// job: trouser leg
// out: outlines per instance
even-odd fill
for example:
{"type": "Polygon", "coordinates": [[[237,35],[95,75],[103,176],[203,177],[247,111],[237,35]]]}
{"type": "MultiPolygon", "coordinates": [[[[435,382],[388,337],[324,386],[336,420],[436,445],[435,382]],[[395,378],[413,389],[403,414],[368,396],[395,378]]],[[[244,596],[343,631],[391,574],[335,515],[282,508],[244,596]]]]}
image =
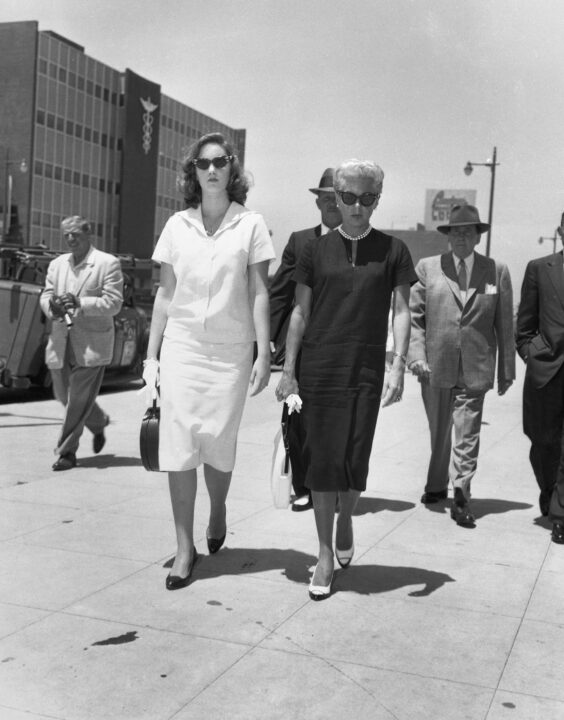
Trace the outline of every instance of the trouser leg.
{"type": "MultiPolygon", "coordinates": [[[[87,420],[93,411],[104,373],[104,367],[82,367],[74,365],[70,368],[68,384],[66,411],[56,451],[60,455],[70,452],[76,453],[81,435],[87,420]]],[[[105,421],[100,426],[100,430],[106,425],[105,421]]],[[[95,417],[98,411],[94,411],[95,417]]]]}
{"type": "Polygon", "coordinates": [[[421,382],[421,388],[422,396],[430,430],[431,448],[431,454],[427,476],[425,492],[439,492],[447,490],[449,482],[449,467],[452,443],[452,389],[432,387],[428,382],[421,382]]]}
{"type": "Polygon", "coordinates": [[[564,414],[564,369],[561,369],[551,381],[541,388],[535,388],[528,373],[526,375],[523,390],[523,430],[531,442],[529,457],[534,474],[541,493],[542,502],[548,503],[556,483],[560,463],[564,414]]]}
{"type": "Polygon", "coordinates": [[[479,450],[481,425],[485,392],[473,392],[464,388],[453,388],[453,419],[454,431],[453,464],[454,471],[453,488],[460,488],[467,500],[470,496],[470,487],[471,481],[476,472],[479,450]]]}

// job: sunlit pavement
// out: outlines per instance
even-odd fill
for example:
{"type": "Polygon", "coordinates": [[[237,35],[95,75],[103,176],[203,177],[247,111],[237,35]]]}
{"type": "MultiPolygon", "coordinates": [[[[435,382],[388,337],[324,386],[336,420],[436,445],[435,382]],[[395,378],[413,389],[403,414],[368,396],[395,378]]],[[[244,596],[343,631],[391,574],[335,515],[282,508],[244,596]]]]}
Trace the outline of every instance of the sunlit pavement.
{"type": "Polygon", "coordinates": [[[0,719],[5,720],[206,719],[332,719],[557,720],[564,717],[564,624],[560,618],[564,594],[564,548],[550,542],[549,524],[539,516],[536,486],[528,464],[528,444],[521,431],[522,366],[519,379],[505,397],[487,395],[478,473],[472,486],[476,528],[462,529],[449,518],[449,501],[427,508],[420,504],[429,452],[428,433],[416,380],[409,375],[403,401],[380,412],[367,492],[362,496],[354,522],[356,554],[350,568],[336,571],[332,597],[318,604],[308,598],[308,584],[317,549],[313,513],[274,509],[269,484],[272,449],[280,411],[273,392],[279,376],[273,373],[269,389],[247,402],[228,508],[228,533],[225,547],[216,555],[208,555],[205,540],[209,502],[201,481],[196,514],[197,548],[202,555],[189,588],[167,593],[164,582],[175,546],[166,476],[144,471],[139,462],[138,431],[145,404],[136,392],[118,387],[100,397],[112,420],[102,454],[92,455],[90,434],[84,433],[77,469],[59,473],[50,471],[62,410],[52,399],[0,404],[2,454],[0,546],[0,719]]]}

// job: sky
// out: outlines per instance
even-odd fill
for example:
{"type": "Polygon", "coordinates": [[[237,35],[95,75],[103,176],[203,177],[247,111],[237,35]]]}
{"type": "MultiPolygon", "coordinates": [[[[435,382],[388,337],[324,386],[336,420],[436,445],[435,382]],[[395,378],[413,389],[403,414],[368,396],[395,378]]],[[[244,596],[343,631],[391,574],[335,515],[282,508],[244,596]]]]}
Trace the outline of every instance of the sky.
{"type": "MultiPolygon", "coordinates": [[[[160,85],[163,93],[235,128],[247,129],[246,168],[255,181],[246,205],[261,212],[272,231],[278,257],[292,231],[317,224],[319,216],[310,187],[316,187],[324,169],[352,157],[375,160],[385,171],[384,190],[372,224],[383,229],[407,229],[424,220],[425,189],[475,188],[482,221],[488,218],[491,173],[489,167],[477,167],[469,178],[462,172],[466,162],[487,163],[497,149],[491,256],[508,264],[518,294],[527,260],[552,252],[552,241],[537,242],[540,236],[552,238],[564,207],[564,42],[564,2],[560,0],[87,0],[1,0],[0,22],[38,20],[40,30],[52,30],[84,46],[87,54],[120,71],[128,68],[160,85]]],[[[485,253],[485,237],[477,249],[485,253]]]]}

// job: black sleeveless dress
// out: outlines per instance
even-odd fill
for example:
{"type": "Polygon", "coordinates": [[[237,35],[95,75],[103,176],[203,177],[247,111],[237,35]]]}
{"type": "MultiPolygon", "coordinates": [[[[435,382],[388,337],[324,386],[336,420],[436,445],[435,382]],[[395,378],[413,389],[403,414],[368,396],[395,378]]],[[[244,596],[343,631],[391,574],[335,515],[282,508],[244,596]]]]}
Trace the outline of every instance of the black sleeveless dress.
{"type": "Polygon", "coordinates": [[[365,490],[369,461],[379,408],[384,376],[388,320],[393,289],[401,285],[412,285],[417,279],[410,254],[403,241],[373,229],[368,236],[358,241],[356,263],[352,264],[351,243],[336,230],[309,242],[305,247],[293,277],[296,282],[312,288],[312,305],[310,319],[303,338],[299,387],[305,433],[304,458],[307,468],[305,485],[315,491],[365,490]]]}

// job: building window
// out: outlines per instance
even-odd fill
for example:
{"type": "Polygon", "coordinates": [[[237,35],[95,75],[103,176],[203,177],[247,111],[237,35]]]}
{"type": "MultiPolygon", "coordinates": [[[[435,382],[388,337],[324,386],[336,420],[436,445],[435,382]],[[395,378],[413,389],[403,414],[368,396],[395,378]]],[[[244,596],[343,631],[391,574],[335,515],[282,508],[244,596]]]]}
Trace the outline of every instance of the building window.
{"type": "Polygon", "coordinates": [[[95,130],[93,130],[92,133],[92,142],[96,144],[99,144],[99,131],[95,130]]]}
{"type": "Polygon", "coordinates": [[[72,181],[72,173],[71,169],[65,167],[64,172],[64,182],[69,183],[69,185],[72,181]]]}
{"type": "Polygon", "coordinates": [[[101,136],[101,143],[102,147],[107,147],[108,145],[108,136],[106,133],[102,133],[101,136]]]}
{"type": "Polygon", "coordinates": [[[50,63],[49,66],[49,74],[53,79],[57,79],[57,74],[58,76],[56,64],[50,63]]]}
{"type": "Polygon", "coordinates": [[[100,85],[98,84],[96,84],[94,88],[94,93],[96,98],[101,99],[102,95],[102,89],[100,85]]]}
{"type": "Polygon", "coordinates": [[[78,138],[82,138],[83,131],[83,127],[79,123],[75,123],[74,129],[75,133],[75,136],[78,138]]]}
{"type": "Polygon", "coordinates": [[[122,151],[123,144],[122,142],[122,138],[117,138],[117,144],[116,142],[117,149],[118,151],[122,151]]]}
{"type": "Polygon", "coordinates": [[[39,60],[39,72],[46,75],[47,73],[47,62],[45,59],[41,58],[39,60]]]}
{"type": "Polygon", "coordinates": [[[55,166],[54,167],[54,178],[59,181],[62,180],[62,167],[58,165],[57,165],[55,166]]]}
{"type": "Polygon", "coordinates": [[[58,131],[63,132],[65,131],[65,125],[64,118],[60,117],[56,117],[56,127],[58,131]]]}
{"type": "Polygon", "coordinates": [[[101,178],[99,180],[99,191],[103,193],[104,191],[105,193],[105,179],[101,178]]]}
{"type": "Polygon", "coordinates": [[[85,86],[85,82],[84,78],[80,75],[78,75],[77,78],[77,86],[80,91],[84,91],[85,86]]]}
{"type": "Polygon", "coordinates": [[[109,102],[110,95],[109,90],[108,88],[103,88],[103,98],[105,102],[109,102]]]}
{"type": "Polygon", "coordinates": [[[73,121],[67,119],[66,124],[66,133],[70,135],[74,135],[74,125],[73,121]]]}
{"type": "Polygon", "coordinates": [[[90,141],[91,139],[91,130],[89,127],[85,127],[84,130],[84,140],[86,141],[90,141]]]}
{"type": "Polygon", "coordinates": [[[68,76],[68,83],[70,87],[75,88],[77,82],[77,78],[75,73],[71,71],[69,71],[68,76]]]}
{"type": "Polygon", "coordinates": [[[91,80],[87,80],[86,83],[86,90],[87,94],[92,95],[93,95],[94,85],[93,81],[91,80]]]}
{"type": "Polygon", "coordinates": [[[118,195],[120,194],[120,184],[121,183],[117,182],[115,184],[115,194],[118,195]]]}
{"type": "Polygon", "coordinates": [[[107,182],[107,190],[109,194],[112,194],[113,192],[113,181],[109,180],[107,182]]]}
{"type": "Polygon", "coordinates": [[[88,188],[89,186],[89,178],[87,174],[82,174],[82,185],[84,188],[88,188]]]}
{"type": "Polygon", "coordinates": [[[35,225],[40,225],[41,223],[41,214],[39,210],[33,210],[32,213],[32,223],[35,225]]]}
{"type": "Polygon", "coordinates": [[[39,110],[38,108],[36,115],[36,120],[38,124],[43,125],[45,124],[45,111],[43,110],[39,110]]]}
{"type": "Polygon", "coordinates": [[[58,73],[58,78],[60,82],[66,83],[67,79],[67,72],[65,68],[59,68],[58,73]]]}
{"type": "Polygon", "coordinates": [[[43,162],[39,160],[35,160],[34,167],[34,173],[37,175],[43,175],[43,162]]]}
{"type": "Polygon", "coordinates": [[[45,177],[50,178],[54,177],[53,176],[53,167],[51,163],[45,163],[44,166],[44,173],[45,177]]]}
{"type": "Polygon", "coordinates": [[[55,127],[55,116],[51,113],[47,113],[47,127],[54,129],[55,127]]]}
{"type": "Polygon", "coordinates": [[[76,171],[73,171],[73,184],[76,186],[80,186],[81,181],[81,177],[80,172],[76,171]]]}

